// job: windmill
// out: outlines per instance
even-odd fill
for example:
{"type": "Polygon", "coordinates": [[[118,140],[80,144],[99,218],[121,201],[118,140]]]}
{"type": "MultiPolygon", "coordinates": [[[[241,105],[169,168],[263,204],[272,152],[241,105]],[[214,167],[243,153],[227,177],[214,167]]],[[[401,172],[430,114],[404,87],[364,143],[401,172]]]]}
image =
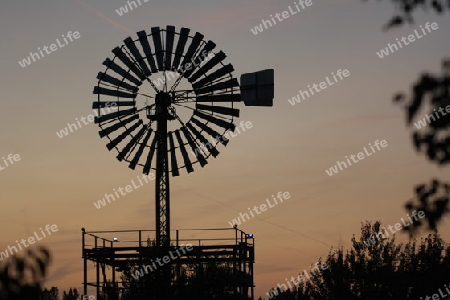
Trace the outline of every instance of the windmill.
{"type": "Polygon", "coordinates": [[[126,162],[131,169],[139,169],[146,175],[153,171],[156,175],[155,185],[156,225],[156,245],[162,249],[167,249],[170,245],[170,175],[179,177],[180,171],[193,172],[195,166],[205,167],[211,157],[217,157],[219,144],[226,146],[229,141],[224,135],[229,131],[234,131],[236,127],[234,123],[240,112],[236,104],[243,101],[246,106],[272,106],[274,94],[274,71],[270,69],[252,73],[242,74],[239,81],[234,75],[234,66],[226,61],[226,54],[222,51],[216,51],[216,44],[210,40],[204,40],[204,36],[198,32],[193,33],[187,28],[181,28],[178,33],[173,25],[165,28],[152,27],[148,33],[144,30],[137,32],[137,38],[126,37],[124,44],[112,50],[113,58],[107,58],[103,63],[105,70],[97,75],[98,82],[93,92],[98,97],[91,107],[99,112],[94,122],[100,126],[99,136],[108,140],[107,149],[115,152],[117,160],[126,162]],[[115,106],[115,111],[105,113],[104,108],[115,106]],[[178,74],[170,80],[169,75],[178,74]]]}

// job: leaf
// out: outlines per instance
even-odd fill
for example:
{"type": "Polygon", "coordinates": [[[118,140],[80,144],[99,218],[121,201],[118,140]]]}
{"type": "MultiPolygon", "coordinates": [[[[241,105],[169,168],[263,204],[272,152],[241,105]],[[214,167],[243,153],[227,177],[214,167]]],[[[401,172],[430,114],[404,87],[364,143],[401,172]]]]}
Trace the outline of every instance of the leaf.
{"type": "MultiPolygon", "coordinates": [[[[444,59],[442,65],[443,63],[443,67],[444,71],[446,70],[450,70],[450,59],[444,59]]],[[[450,3],[450,0],[449,1],[450,3]]]]}
{"type": "Polygon", "coordinates": [[[438,14],[441,14],[443,12],[443,8],[440,2],[436,0],[433,0],[431,4],[432,6],[438,14]]]}
{"type": "Polygon", "coordinates": [[[394,95],[393,100],[396,103],[404,101],[405,98],[405,94],[402,93],[398,93],[394,95]]]}

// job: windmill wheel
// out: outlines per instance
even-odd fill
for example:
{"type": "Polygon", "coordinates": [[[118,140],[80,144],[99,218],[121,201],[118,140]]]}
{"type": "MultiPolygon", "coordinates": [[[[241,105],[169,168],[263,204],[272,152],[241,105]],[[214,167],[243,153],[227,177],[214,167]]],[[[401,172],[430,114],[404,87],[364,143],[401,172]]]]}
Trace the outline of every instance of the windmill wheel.
{"type": "Polygon", "coordinates": [[[112,50],[113,58],[107,58],[103,63],[106,67],[106,71],[98,73],[98,84],[93,88],[98,100],[93,102],[93,108],[98,112],[95,121],[100,127],[99,136],[108,138],[107,149],[116,152],[118,161],[127,161],[131,170],[141,165],[144,175],[157,168],[152,163],[158,148],[165,149],[170,157],[170,170],[173,176],[178,176],[180,169],[185,168],[188,173],[192,172],[194,163],[199,163],[201,167],[205,166],[210,156],[216,157],[219,153],[217,149],[218,144],[227,145],[228,141],[224,135],[228,130],[235,131],[234,119],[239,117],[239,109],[235,108],[235,102],[241,102],[241,97],[238,80],[233,75],[234,67],[225,61],[226,56],[223,51],[213,52],[217,45],[210,40],[205,41],[203,35],[197,32],[190,36],[190,29],[184,27],[177,33],[174,26],[167,26],[165,30],[153,26],[149,33],[142,31],[137,33],[138,39],[126,38],[123,45],[112,50]],[[158,129],[157,122],[161,115],[161,106],[166,112],[167,128],[158,129]],[[159,135],[166,134],[165,147],[158,146],[159,135]]]}

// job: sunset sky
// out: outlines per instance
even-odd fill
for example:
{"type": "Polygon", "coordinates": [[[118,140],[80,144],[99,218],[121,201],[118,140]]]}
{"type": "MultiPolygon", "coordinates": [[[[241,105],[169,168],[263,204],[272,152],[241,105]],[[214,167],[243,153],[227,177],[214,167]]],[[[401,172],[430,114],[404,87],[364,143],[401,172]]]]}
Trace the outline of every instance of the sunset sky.
{"type": "MultiPolygon", "coordinates": [[[[0,105],[0,158],[18,153],[20,160],[0,171],[0,223],[1,229],[0,252],[20,239],[29,237],[47,224],[56,224],[59,230],[38,243],[51,248],[53,260],[45,287],[57,286],[61,290],[82,286],[81,227],[92,230],[154,229],[154,182],[150,183],[101,209],[96,209],[92,204],[114,189],[125,186],[141,172],[129,170],[126,163],[120,162],[105,147],[106,141],[99,138],[97,124],[90,123],[61,139],[55,134],[78,118],[92,114],[93,86],[97,84],[97,72],[104,71],[103,60],[129,36],[136,38],[135,32],[157,26],[187,27],[214,41],[235,68],[234,75],[271,68],[275,70],[275,94],[273,107],[249,107],[239,104],[241,115],[237,121],[250,121],[253,127],[233,138],[226,147],[219,147],[220,155],[202,169],[195,164],[195,172],[188,174],[182,169],[180,177],[171,178],[171,229],[194,228],[228,228],[231,220],[279,192],[290,192],[289,199],[241,225],[239,229],[254,233],[256,240],[256,257],[255,272],[256,296],[263,296],[272,287],[299,273],[328,253],[331,246],[348,248],[353,234],[359,235],[361,221],[381,219],[385,225],[393,225],[407,216],[402,204],[412,197],[414,185],[427,182],[433,177],[449,179],[450,171],[431,164],[413,149],[403,110],[392,103],[392,95],[399,91],[409,92],[421,71],[440,72],[442,58],[449,54],[450,42],[448,38],[449,18],[418,12],[415,24],[383,33],[382,26],[395,14],[390,1],[312,0],[312,5],[256,35],[250,30],[265,20],[294,6],[294,1],[244,0],[211,1],[203,0],[177,1],[173,0],[141,2],[141,6],[121,16],[115,11],[127,3],[123,0],[55,0],[29,1],[1,1],[0,8],[0,33],[2,40],[0,71],[2,98],[0,105]],[[397,38],[411,34],[427,22],[436,22],[440,28],[382,59],[375,54],[397,38]],[[350,167],[329,177],[325,171],[347,156],[360,152],[377,140],[386,140],[388,146],[350,167]],[[350,76],[293,106],[287,101],[309,86],[324,81],[339,69],[349,71],[350,76]],[[80,33],[79,38],[23,68],[18,62],[45,45],[50,45],[70,31],[80,33]]],[[[441,224],[442,236],[449,242],[448,218],[441,224]]]]}

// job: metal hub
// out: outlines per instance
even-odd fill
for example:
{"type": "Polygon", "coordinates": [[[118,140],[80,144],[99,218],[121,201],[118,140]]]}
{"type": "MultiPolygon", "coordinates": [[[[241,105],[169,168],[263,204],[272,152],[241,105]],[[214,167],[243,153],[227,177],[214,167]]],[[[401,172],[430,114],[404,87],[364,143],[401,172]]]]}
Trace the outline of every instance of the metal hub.
{"type": "Polygon", "coordinates": [[[164,92],[160,92],[156,94],[155,102],[156,106],[165,107],[169,107],[172,103],[172,98],[169,93],[164,92]]]}

